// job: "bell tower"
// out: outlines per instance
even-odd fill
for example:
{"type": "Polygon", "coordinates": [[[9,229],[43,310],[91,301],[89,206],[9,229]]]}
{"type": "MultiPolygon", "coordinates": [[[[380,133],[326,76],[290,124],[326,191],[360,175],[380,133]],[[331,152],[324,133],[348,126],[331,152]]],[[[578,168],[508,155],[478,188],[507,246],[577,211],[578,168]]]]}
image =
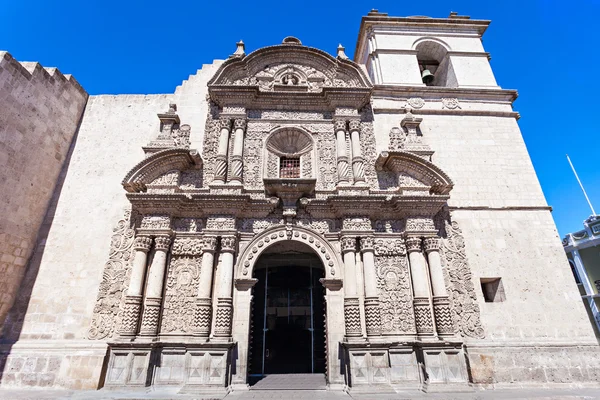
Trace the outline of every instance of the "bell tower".
{"type": "Polygon", "coordinates": [[[497,84],[489,63],[490,56],[483,48],[481,38],[489,24],[490,20],[473,20],[466,16],[460,16],[453,11],[448,18],[433,18],[421,16],[403,17],[390,17],[386,14],[373,10],[363,17],[355,52],[355,61],[365,65],[372,80],[375,85],[421,86],[433,86],[455,88],[498,88],[497,84]]]}

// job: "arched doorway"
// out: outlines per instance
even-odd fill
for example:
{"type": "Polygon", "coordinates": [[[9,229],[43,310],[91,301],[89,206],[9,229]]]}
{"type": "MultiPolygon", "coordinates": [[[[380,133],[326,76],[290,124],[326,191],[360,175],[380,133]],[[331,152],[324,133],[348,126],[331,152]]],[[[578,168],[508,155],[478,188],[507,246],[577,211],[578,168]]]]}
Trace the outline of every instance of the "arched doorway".
{"type": "Polygon", "coordinates": [[[324,289],[320,281],[326,275],[321,260],[308,245],[297,241],[282,241],[274,244],[265,250],[256,262],[252,276],[258,280],[253,289],[250,336],[249,363],[249,382],[253,383],[266,375],[307,373],[324,374],[326,362],[324,289]]]}

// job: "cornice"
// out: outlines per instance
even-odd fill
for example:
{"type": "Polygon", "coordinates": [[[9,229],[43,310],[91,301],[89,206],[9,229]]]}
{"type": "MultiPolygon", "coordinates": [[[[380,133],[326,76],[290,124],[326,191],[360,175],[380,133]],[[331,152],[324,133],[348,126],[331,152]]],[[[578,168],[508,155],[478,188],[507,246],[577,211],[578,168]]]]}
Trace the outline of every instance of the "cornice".
{"type": "Polygon", "coordinates": [[[374,85],[372,95],[374,98],[381,97],[404,98],[413,97],[420,97],[428,99],[451,98],[456,98],[460,100],[486,100],[503,101],[512,103],[517,99],[518,95],[517,90],[510,89],[490,88],[453,88],[429,86],[411,86],[389,85],[374,85]]]}

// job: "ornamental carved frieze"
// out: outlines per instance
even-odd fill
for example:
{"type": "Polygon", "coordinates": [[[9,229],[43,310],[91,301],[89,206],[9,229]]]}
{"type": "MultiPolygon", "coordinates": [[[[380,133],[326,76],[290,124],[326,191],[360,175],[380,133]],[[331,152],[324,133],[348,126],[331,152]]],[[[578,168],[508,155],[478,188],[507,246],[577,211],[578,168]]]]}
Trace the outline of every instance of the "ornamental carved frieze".
{"type": "Polygon", "coordinates": [[[209,101],[209,109],[206,120],[205,127],[202,159],[204,160],[203,177],[203,182],[212,182],[215,172],[216,159],[220,132],[220,127],[219,120],[215,117],[218,113],[218,107],[211,101],[209,101]]]}
{"type": "Polygon", "coordinates": [[[480,311],[475,290],[475,286],[472,279],[472,273],[467,260],[464,237],[460,228],[456,221],[450,221],[449,216],[447,214],[444,219],[442,215],[438,220],[445,233],[445,237],[442,242],[441,249],[444,266],[444,272],[450,300],[454,325],[463,337],[484,338],[485,334],[480,319],[480,311]]]}
{"type": "Polygon", "coordinates": [[[186,237],[177,237],[174,241],[171,251],[174,256],[177,255],[181,256],[186,255],[200,255],[202,252],[204,241],[203,243],[203,238],[199,237],[198,238],[186,237]]]}
{"type": "Polygon", "coordinates": [[[385,334],[411,334],[415,332],[415,322],[408,263],[407,259],[405,255],[391,255],[381,256],[375,256],[377,279],[381,312],[381,331],[385,334]]]}
{"type": "Polygon", "coordinates": [[[230,216],[212,216],[207,218],[206,227],[207,230],[235,230],[235,218],[230,216]]]}
{"type": "Polygon", "coordinates": [[[403,256],[407,254],[406,247],[403,239],[399,238],[395,239],[384,239],[375,239],[374,244],[375,256],[403,256]]]}
{"type": "MultiPolygon", "coordinates": [[[[318,161],[317,168],[318,177],[316,185],[316,190],[332,190],[335,186],[337,182],[336,148],[335,137],[332,127],[329,127],[327,131],[318,135],[316,141],[317,157],[318,161]]],[[[314,127],[310,131],[315,132],[314,127]]]]}
{"type": "MultiPolygon", "coordinates": [[[[123,300],[126,287],[126,278],[131,267],[131,263],[133,259],[132,252],[136,240],[134,236],[135,232],[132,226],[134,222],[129,209],[113,230],[108,261],[105,264],[101,283],[98,290],[96,304],[94,308],[90,327],[88,333],[88,338],[93,340],[104,339],[112,336],[118,323],[118,316],[121,308],[124,308],[123,300]]],[[[149,248],[150,237],[137,240],[138,248],[149,248]]]]}
{"type": "Polygon", "coordinates": [[[198,289],[201,263],[199,257],[184,257],[174,256],[170,263],[167,277],[163,309],[162,314],[162,321],[161,332],[166,333],[174,333],[172,332],[185,333],[192,332],[194,328],[195,303],[198,289]]]}
{"type": "Polygon", "coordinates": [[[372,230],[372,226],[371,221],[369,217],[351,217],[347,218],[344,218],[342,222],[342,229],[352,231],[368,231],[372,230]]]}
{"type": "Polygon", "coordinates": [[[249,189],[261,189],[263,186],[261,168],[262,170],[263,150],[263,138],[267,133],[269,131],[260,132],[248,130],[244,141],[243,160],[243,171],[244,186],[249,189]]]}
{"type": "Polygon", "coordinates": [[[141,222],[140,228],[145,229],[169,229],[170,227],[171,220],[170,216],[166,215],[144,215],[141,222]]]}
{"type": "Polygon", "coordinates": [[[431,231],[437,231],[435,227],[433,219],[429,217],[409,217],[406,221],[406,231],[409,232],[414,231],[412,232],[431,231]]]}
{"type": "Polygon", "coordinates": [[[362,117],[363,121],[360,128],[360,139],[362,151],[362,156],[364,160],[364,173],[365,179],[369,186],[376,189],[378,183],[376,170],[375,169],[375,162],[378,156],[376,149],[375,137],[372,119],[372,114],[370,107],[366,107],[362,117]]]}

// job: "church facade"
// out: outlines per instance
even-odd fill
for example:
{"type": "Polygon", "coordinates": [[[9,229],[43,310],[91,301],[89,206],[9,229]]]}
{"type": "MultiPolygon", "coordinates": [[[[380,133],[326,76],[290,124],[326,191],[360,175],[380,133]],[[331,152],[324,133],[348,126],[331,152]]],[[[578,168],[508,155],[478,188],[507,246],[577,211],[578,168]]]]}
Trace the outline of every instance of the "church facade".
{"type": "MultiPolygon", "coordinates": [[[[512,105],[517,93],[498,87],[480,39],[490,22],[451,14],[449,18],[393,17],[374,11],[362,19],[354,60],[349,59],[340,45],[335,57],[289,36],[282,43],[247,53],[242,42],[228,59],[204,66],[169,95],[87,96],[74,80],[61,78],[76,93],[60,99],[74,115],[65,115],[65,144],[46,171],[56,183],[38,205],[19,200],[40,222],[18,251],[29,262],[7,279],[0,364],[2,386],[43,386],[76,388],[174,386],[187,393],[242,391],[269,374],[320,373],[329,389],[361,392],[407,390],[464,390],[474,385],[497,387],[534,384],[586,385],[600,377],[600,352],[524,143],[512,105]]],[[[6,70],[21,68],[5,54],[6,70]]],[[[30,81],[44,73],[29,65],[30,81]]],[[[7,270],[19,260],[3,257],[7,270]]]]}

